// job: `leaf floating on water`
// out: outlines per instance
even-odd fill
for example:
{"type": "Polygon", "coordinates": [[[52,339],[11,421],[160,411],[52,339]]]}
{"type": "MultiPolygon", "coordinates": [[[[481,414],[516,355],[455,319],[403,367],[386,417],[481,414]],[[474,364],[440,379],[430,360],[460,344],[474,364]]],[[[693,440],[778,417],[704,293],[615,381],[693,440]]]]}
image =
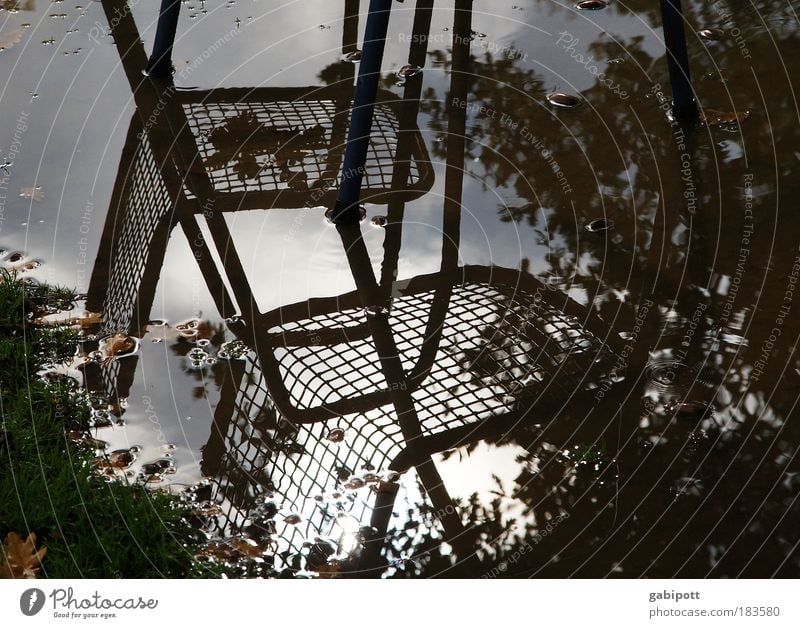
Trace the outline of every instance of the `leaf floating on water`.
{"type": "Polygon", "coordinates": [[[88,329],[97,326],[101,325],[103,321],[103,317],[101,313],[87,312],[85,315],[77,319],[76,322],[77,326],[81,329],[88,329]]]}
{"type": "Polygon", "coordinates": [[[102,440],[93,438],[79,431],[70,431],[66,433],[67,438],[72,442],[79,445],[83,445],[89,448],[97,450],[103,450],[108,447],[108,443],[102,440]]]}
{"type": "Polygon", "coordinates": [[[206,517],[216,516],[222,513],[221,507],[217,504],[209,501],[199,504],[197,508],[191,512],[197,516],[206,517]]]}
{"type": "Polygon", "coordinates": [[[31,199],[38,202],[43,200],[44,194],[42,191],[41,186],[35,186],[33,187],[25,187],[21,188],[19,196],[23,198],[31,199]]]}
{"type": "Polygon", "coordinates": [[[242,558],[256,558],[261,556],[271,549],[268,545],[263,545],[258,543],[251,539],[239,537],[233,537],[223,541],[217,541],[210,543],[201,551],[201,555],[222,560],[236,560],[242,558]]]}
{"type": "Polygon", "coordinates": [[[581,98],[577,96],[560,92],[553,92],[546,97],[548,102],[555,107],[564,108],[573,108],[578,106],[581,102],[581,98]]]}
{"type": "Polygon", "coordinates": [[[20,27],[13,31],[4,33],[0,33],[0,51],[8,49],[19,43],[23,37],[24,29],[20,27]]]}
{"type": "Polygon", "coordinates": [[[37,551],[35,547],[36,543],[36,534],[31,532],[23,542],[21,535],[11,531],[7,536],[2,549],[2,563],[0,563],[0,578],[36,578],[42,561],[48,549],[43,546],[37,551]]]}
{"type": "Polygon", "coordinates": [[[128,449],[114,450],[109,455],[108,460],[108,464],[113,467],[120,468],[124,468],[130,466],[135,459],[135,455],[128,449]]]}
{"type": "Polygon", "coordinates": [[[750,117],[750,111],[734,112],[724,112],[712,109],[706,109],[700,112],[700,120],[710,126],[717,126],[729,124],[738,124],[750,117]]]}
{"type": "Polygon", "coordinates": [[[364,487],[366,483],[364,480],[358,477],[354,477],[349,480],[343,485],[345,489],[352,490],[356,490],[364,487]]]}
{"type": "Polygon", "coordinates": [[[104,340],[100,350],[103,356],[104,361],[108,362],[114,359],[125,357],[134,353],[137,346],[135,339],[125,334],[120,333],[104,340]]]}
{"type": "Polygon", "coordinates": [[[330,441],[336,443],[342,442],[345,437],[345,431],[341,428],[334,428],[328,432],[326,438],[330,441]]]}
{"type": "Polygon", "coordinates": [[[698,31],[697,35],[703,39],[714,41],[722,40],[725,36],[725,32],[719,29],[709,28],[711,29],[703,29],[698,31]]]}
{"type": "Polygon", "coordinates": [[[408,64],[403,66],[396,72],[396,76],[401,79],[407,79],[417,75],[422,72],[422,68],[418,66],[408,64]]]}
{"type": "Polygon", "coordinates": [[[332,562],[322,564],[316,567],[316,571],[321,579],[330,579],[338,577],[341,570],[341,567],[339,563],[335,561],[330,561],[332,562]]]}

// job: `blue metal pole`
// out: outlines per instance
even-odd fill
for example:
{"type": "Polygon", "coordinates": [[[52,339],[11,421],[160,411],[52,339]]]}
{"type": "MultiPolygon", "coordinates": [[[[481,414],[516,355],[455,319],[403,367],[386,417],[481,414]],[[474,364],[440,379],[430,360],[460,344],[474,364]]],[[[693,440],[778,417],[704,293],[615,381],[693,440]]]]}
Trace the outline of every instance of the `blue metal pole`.
{"type": "Polygon", "coordinates": [[[358,206],[366,161],[383,56],[388,29],[392,0],[370,0],[369,11],[366,24],[365,35],[344,159],[338,196],[331,218],[335,224],[356,224],[359,220],[360,214],[358,206]]]}
{"type": "Polygon", "coordinates": [[[158,20],[153,50],[146,69],[148,75],[157,78],[167,78],[172,76],[172,49],[176,33],[180,10],[181,0],[162,0],[158,20]]]}
{"type": "Polygon", "coordinates": [[[691,84],[691,79],[682,12],[680,0],[661,0],[661,6],[664,37],[667,53],[668,68],[673,98],[673,114],[676,120],[683,122],[694,122],[698,120],[699,115],[691,84]]]}

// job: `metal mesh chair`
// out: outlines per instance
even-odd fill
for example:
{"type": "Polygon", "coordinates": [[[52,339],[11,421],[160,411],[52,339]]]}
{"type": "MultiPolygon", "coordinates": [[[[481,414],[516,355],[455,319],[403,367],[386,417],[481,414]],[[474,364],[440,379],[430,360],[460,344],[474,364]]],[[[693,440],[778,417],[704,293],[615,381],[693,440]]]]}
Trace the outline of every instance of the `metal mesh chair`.
{"type": "MultiPolygon", "coordinates": [[[[434,503],[450,500],[429,460],[433,452],[481,437],[483,426],[516,419],[519,408],[536,400],[563,399],[588,380],[609,374],[616,357],[614,334],[588,310],[523,272],[492,267],[457,267],[453,262],[458,240],[464,129],[463,110],[456,109],[451,135],[462,140],[449,142],[445,237],[452,244],[439,273],[396,283],[387,272],[381,287],[392,300],[391,310],[377,323],[364,312],[364,289],[331,299],[314,299],[262,314],[243,306],[244,322],[231,328],[254,349],[243,365],[231,367],[203,458],[204,472],[215,477],[213,496],[223,510],[218,524],[225,531],[244,529],[260,516],[259,496],[274,490],[303,521],[266,526],[288,567],[313,536],[331,536],[338,530],[352,540],[371,507],[360,488],[341,490],[350,474],[389,467],[408,468],[397,459],[411,448],[423,453],[409,455],[434,503]],[[387,372],[386,340],[401,366],[400,375],[387,372]],[[353,436],[343,446],[326,438],[333,426],[353,436]]],[[[112,229],[108,255],[123,251],[135,261],[111,259],[98,275],[96,300],[113,312],[137,280],[156,278],[172,223],[189,229],[203,202],[213,195],[215,210],[307,204],[315,189],[326,193],[330,175],[336,172],[336,98],[323,88],[305,95],[254,98],[237,91],[178,96],[183,123],[190,132],[193,156],[173,167],[168,155],[156,160],[168,189],[177,191],[159,213],[120,201],[122,226],[112,229]],[[248,156],[226,149],[224,140],[235,144],[263,132],[248,156]],[[134,234],[147,222],[159,237],[119,243],[114,239],[134,234]],[[126,278],[115,283],[111,276],[119,269],[126,278]]],[[[373,201],[402,188],[404,200],[423,193],[429,183],[422,144],[418,137],[409,144],[414,160],[401,160],[401,167],[388,175],[396,130],[376,135],[366,170],[367,191],[373,201]]],[[[137,295],[137,306],[112,315],[114,326],[134,323],[132,312],[149,312],[152,296],[137,295]]],[[[239,305],[254,302],[247,282],[230,278],[239,305]]],[[[137,175],[117,187],[126,200],[142,196],[137,175]]],[[[387,228],[387,251],[399,252],[399,228],[387,228]]],[[[387,524],[385,504],[369,516],[380,532],[387,524]]],[[[130,153],[133,163],[148,166],[144,145],[130,153]]],[[[469,25],[460,23],[461,41],[468,42],[469,25]]],[[[203,274],[216,291],[223,284],[207,273],[203,274]]],[[[390,215],[403,215],[394,197],[390,215]]],[[[378,112],[390,121],[391,104],[378,112]]],[[[468,43],[459,45],[462,61],[468,53],[468,43]]],[[[450,519],[449,533],[461,524],[450,519]]]]}
{"type": "Polygon", "coordinates": [[[293,305],[272,313],[277,318],[301,307],[315,315],[269,327],[270,346],[250,354],[235,391],[229,387],[219,408],[209,445],[204,450],[204,470],[215,477],[215,499],[224,506],[220,529],[239,530],[257,509],[257,495],[271,490],[304,519],[300,525],[280,524],[273,538],[284,557],[297,556],[315,536],[332,537],[342,533],[341,517],[364,524],[372,518],[373,503],[364,499],[366,489],[344,490],[349,474],[363,475],[362,468],[403,471],[440,451],[484,438],[488,431],[508,430],[516,421],[549,418],[548,414],[517,413],[521,406],[545,409],[563,401],[578,389],[612,372],[618,355],[607,328],[591,318],[578,304],[548,289],[524,273],[496,268],[468,267],[448,278],[455,283],[436,346],[425,346],[423,320],[428,319],[443,278],[439,273],[397,283],[398,296],[388,317],[407,376],[406,390],[416,410],[421,435],[409,440],[401,429],[373,339],[363,328],[364,310],[361,306],[340,307],[357,299],[355,292],[338,298],[339,307],[321,314],[320,302],[293,305]],[[348,436],[344,444],[333,443],[326,437],[332,429],[343,429],[348,436]],[[281,424],[289,426],[287,441],[279,442],[275,437],[281,424]],[[272,435],[264,440],[262,420],[266,409],[272,435]],[[288,416],[274,399],[282,397],[291,403],[288,416]],[[313,418],[303,412],[326,410],[313,418]]]}

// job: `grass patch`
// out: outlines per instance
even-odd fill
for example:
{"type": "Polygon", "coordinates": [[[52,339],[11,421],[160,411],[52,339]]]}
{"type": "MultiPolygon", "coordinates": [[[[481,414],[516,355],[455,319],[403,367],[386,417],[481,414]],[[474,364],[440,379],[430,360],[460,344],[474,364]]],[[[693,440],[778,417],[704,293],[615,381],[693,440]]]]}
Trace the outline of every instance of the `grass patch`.
{"type": "Polygon", "coordinates": [[[45,381],[36,374],[47,365],[62,362],[73,354],[78,338],[72,329],[36,326],[31,322],[40,315],[58,309],[75,298],[69,291],[23,282],[10,273],[0,271],[0,536],[4,539],[11,531],[25,537],[32,532],[37,535],[37,544],[49,548],[38,575],[55,578],[131,578],[219,576],[218,570],[207,562],[199,563],[194,556],[205,544],[203,533],[187,523],[189,506],[177,496],[123,481],[107,482],[92,472],[93,451],[67,437],[67,432],[88,432],[90,411],[84,395],[68,378],[45,381]]]}

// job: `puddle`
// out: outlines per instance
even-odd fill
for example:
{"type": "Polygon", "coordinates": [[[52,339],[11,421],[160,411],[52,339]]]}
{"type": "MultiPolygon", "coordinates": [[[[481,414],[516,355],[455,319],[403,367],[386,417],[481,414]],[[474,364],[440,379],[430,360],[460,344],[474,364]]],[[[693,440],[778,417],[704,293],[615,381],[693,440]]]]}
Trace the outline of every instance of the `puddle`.
{"type": "MultiPolygon", "coordinates": [[[[383,65],[356,229],[335,228],[328,220],[340,182],[355,75],[364,63],[360,24],[337,3],[309,0],[303,10],[240,0],[214,10],[185,5],[175,50],[174,90],[132,95],[128,79],[143,70],[118,64],[126,32],[111,32],[102,4],[4,3],[0,46],[7,125],[0,132],[0,268],[35,280],[75,287],[86,300],[64,317],[85,336],[81,353],[65,371],[92,394],[97,472],[183,493],[210,539],[204,560],[233,562],[244,576],[325,577],[799,576],[797,422],[791,418],[798,392],[796,289],[800,254],[793,212],[800,160],[791,84],[800,47],[797,22],[783,3],[761,0],[744,11],[725,13],[699,2],[684,2],[689,54],[704,123],[688,128],[668,123],[670,93],[658,5],[644,2],[523,2],[472,15],[469,26],[454,27],[452,1],[436,7],[424,32],[414,32],[414,6],[395,5],[383,65]],[[177,154],[173,128],[186,128],[177,154]],[[751,530],[732,543],[725,530],[751,530]]],[[[153,8],[141,3],[124,16],[146,42],[153,40],[153,8]]]]}

